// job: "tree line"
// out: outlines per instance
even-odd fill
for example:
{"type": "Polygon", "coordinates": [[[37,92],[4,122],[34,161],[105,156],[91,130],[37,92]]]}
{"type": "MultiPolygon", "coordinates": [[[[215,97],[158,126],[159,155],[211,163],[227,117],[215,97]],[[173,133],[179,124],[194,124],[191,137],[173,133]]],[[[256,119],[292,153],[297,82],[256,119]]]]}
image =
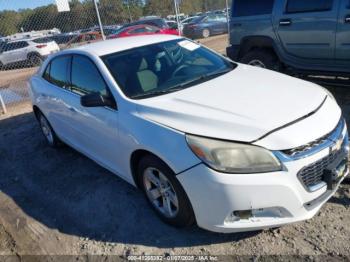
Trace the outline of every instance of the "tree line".
{"type": "MultiPolygon", "coordinates": [[[[17,11],[7,10],[0,11],[0,35],[4,36],[23,31],[41,30],[48,29],[57,28],[64,32],[69,32],[97,25],[97,20],[93,0],[70,0],[70,12],[58,12],[55,3],[33,9],[21,9],[17,11]]],[[[174,4],[173,0],[99,0],[98,3],[100,14],[103,25],[121,24],[135,20],[143,16],[154,15],[165,17],[170,14],[175,14],[174,4]]],[[[191,14],[225,8],[225,0],[179,0],[180,13],[191,14]]]]}

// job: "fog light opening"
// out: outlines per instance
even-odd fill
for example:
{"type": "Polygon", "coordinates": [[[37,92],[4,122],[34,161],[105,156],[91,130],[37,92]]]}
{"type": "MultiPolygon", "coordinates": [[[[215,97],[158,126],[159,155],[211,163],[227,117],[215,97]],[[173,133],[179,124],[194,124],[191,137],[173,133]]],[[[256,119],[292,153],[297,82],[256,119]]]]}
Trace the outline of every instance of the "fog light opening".
{"type": "Polygon", "coordinates": [[[285,209],[281,207],[273,207],[269,208],[265,208],[246,210],[233,211],[230,215],[226,217],[225,222],[225,223],[242,222],[249,221],[254,222],[265,221],[273,219],[277,219],[291,217],[291,214],[285,209]]]}

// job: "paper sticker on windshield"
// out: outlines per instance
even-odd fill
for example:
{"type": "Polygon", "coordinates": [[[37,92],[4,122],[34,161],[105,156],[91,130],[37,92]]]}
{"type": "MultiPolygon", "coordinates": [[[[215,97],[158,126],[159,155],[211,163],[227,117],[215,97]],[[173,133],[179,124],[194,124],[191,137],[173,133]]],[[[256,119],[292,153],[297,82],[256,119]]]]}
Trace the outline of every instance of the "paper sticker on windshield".
{"type": "Polygon", "coordinates": [[[185,41],[178,42],[178,46],[179,45],[184,48],[190,51],[193,51],[199,48],[201,46],[193,42],[187,40],[183,40],[185,41]]]}

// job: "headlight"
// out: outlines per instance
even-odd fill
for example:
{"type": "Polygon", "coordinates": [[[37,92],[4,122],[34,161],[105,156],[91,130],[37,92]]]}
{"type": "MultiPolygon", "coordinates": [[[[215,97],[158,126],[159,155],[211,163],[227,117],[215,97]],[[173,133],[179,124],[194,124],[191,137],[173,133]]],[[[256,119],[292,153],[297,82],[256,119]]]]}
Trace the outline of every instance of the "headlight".
{"type": "Polygon", "coordinates": [[[218,171],[228,173],[236,173],[240,174],[249,173],[258,173],[278,171],[282,170],[282,165],[272,152],[261,147],[238,143],[222,141],[189,135],[185,136],[189,146],[197,157],[199,157],[205,164],[218,171]]]}

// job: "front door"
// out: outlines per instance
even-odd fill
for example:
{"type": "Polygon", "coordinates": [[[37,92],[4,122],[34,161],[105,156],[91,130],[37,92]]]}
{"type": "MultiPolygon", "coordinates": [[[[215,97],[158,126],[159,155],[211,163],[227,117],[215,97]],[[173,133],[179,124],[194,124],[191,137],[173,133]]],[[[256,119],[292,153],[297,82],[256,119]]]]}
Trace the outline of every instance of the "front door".
{"type": "Polygon", "coordinates": [[[285,0],[283,6],[282,5],[274,19],[275,27],[277,30],[279,38],[286,53],[297,59],[314,59],[318,60],[319,64],[328,63],[335,58],[335,34],[337,23],[336,24],[337,14],[338,0],[285,0]]]}
{"type": "Polygon", "coordinates": [[[69,103],[67,105],[70,112],[70,123],[74,129],[75,133],[75,140],[79,150],[88,156],[112,171],[120,174],[117,164],[119,155],[118,124],[118,112],[116,108],[104,107],[94,107],[88,108],[81,105],[80,100],[81,96],[91,93],[97,92],[104,96],[112,96],[107,85],[94,62],[87,57],[82,55],[74,55],[72,59],[71,68],[71,81],[69,103]]]}
{"type": "Polygon", "coordinates": [[[338,24],[336,40],[336,55],[337,63],[341,65],[344,65],[346,68],[350,68],[350,0],[342,0],[341,3],[340,10],[339,8],[338,24]]]}

